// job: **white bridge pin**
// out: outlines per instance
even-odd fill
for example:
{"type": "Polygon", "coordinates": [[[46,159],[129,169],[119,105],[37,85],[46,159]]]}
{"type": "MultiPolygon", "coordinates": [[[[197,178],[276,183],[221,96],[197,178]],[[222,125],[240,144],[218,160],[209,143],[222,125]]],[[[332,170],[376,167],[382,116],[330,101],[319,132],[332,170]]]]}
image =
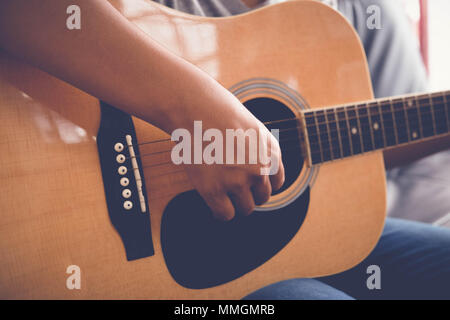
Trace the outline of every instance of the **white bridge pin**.
{"type": "Polygon", "coordinates": [[[130,201],[125,201],[123,205],[124,207],[124,209],[128,210],[132,209],[133,205],[134,204],[130,201]]]}
{"type": "Polygon", "coordinates": [[[127,189],[124,189],[122,192],[122,196],[125,198],[129,198],[131,195],[131,190],[127,189]]]}
{"type": "Polygon", "coordinates": [[[127,168],[124,166],[120,166],[118,169],[118,173],[121,175],[123,175],[127,173],[127,168]]]}
{"type": "Polygon", "coordinates": [[[118,156],[117,154],[116,161],[119,163],[124,163],[125,161],[125,156],[123,154],[119,154],[118,156]]]}
{"type": "Polygon", "coordinates": [[[120,180],[120,184],[125,187],[129,185],[129,179],[125,177],[122,177],[120,180]]]}
{"type": "Polygon", "coordinates": [[[119,152],[123,151],[124,147],[125,146],[121,143],[116,143],[114,147],[115,151],[119,152]]]}

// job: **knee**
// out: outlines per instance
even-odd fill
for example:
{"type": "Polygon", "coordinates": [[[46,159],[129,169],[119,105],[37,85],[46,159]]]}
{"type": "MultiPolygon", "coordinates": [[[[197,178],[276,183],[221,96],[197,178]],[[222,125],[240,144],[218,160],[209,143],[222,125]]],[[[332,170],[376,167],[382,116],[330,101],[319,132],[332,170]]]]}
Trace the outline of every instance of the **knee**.
{"type": "Polygon", "coordinates": [[[352,300],[354,299],[343,292],[315,279],[292,279],[273,284],[260,289],[250,294],[243,298],[245,300],[352,300]]]}

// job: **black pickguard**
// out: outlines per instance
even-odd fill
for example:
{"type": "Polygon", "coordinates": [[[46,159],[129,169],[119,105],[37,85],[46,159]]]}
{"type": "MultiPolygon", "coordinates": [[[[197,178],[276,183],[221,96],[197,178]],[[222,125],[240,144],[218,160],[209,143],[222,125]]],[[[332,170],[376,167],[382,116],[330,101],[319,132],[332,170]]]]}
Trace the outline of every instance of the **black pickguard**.
{"type": "Polygon", "coordinates": [[[237,217],[229,222],[222,222],[213,218],[210,210],[196,191],[188,191],[177,196],[168,205],[163,216],[161,228],[161,243],[166,264],[173,278],[181,285],[188,288],[197,289],[208,288],[231,281],[251,271],[270,259],[292,239],[302,224],[306,215],[309,201],[309,187],[297,200],[285,207],[272,212],[255,212],[246,217],[237,217]]]}
{"type": "MultiPolygon", "coordinates": [[[[218,221],[212,217],[212,213],[204,201],[196,191],[190,191],[180,194],[170,201],[163,214],[161,228],[161,244],[167,267],[175,281],[185,287],[195,289],[208,288],[231,281],[249,272],[266,262],[278,252],[293,238],[300,228],[306,216],[309,202],[309,186],[296,200],[287,206],[270,212],[255,212],[246,217],[238,216],[229,222],[218,221]]],[[[265,98],[257,98],[246,103],[247,108],[257,116],[263,122],[273,120],[290,118],[294,116],[288,108],[276,100],[265,98]]],[[[300,172],[303,164],[299,147],[292,148],[292,140],[284,138],[280,135],[280,141],[286,172],[286,181],[284,189],[292,183],[300,172]]]]}

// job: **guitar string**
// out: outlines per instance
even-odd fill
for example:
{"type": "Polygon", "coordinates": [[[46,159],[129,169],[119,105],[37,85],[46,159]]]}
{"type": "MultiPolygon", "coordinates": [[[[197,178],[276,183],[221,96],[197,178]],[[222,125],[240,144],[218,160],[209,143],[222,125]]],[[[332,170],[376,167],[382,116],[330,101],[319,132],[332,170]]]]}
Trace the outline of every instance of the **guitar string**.
{"type": "MultiPolygon", "coordinates": [[[[418,177],[425,178],[432,180],[436,180],[446,186],[450,183],[450,179],[447,179],[424,174],[411,174],[418,177]]],[[[170,172],[153,175],[146,175],[146,178],[149,179],[154,179],[159,177],[173,174],[178,173],[185,172],[184,168],[179,170],[171,171],[170,172]]]]}
{"type": "MultiPolygon", "coordinates": [[[[431,180],[435,183],[439,184],[443,186],[447,186],[450,182],[450,180],[436,177],[430,175],[420,174],[411,174],[414,176],[431,180]]],[[[150,180],[155,179],[159,177],[178,173],[185,172],[184,168],[179,170],[172,171],[165,174],[166,173],[154,175],[146,175],[146,178],[150,180]]],[[[155,195],[155,193],[151,193],[151,198],[154,200],[160,198],[166,197],[171,194],[169,193],[159,193],[155,195]]],[[[190,181],[188,176],[184,175],[178,182],[179,183],[189,183],[190,181]]]]}
{"type": "MultiPolygon", "coordinates": [[[[316,146],[319,146],[319,149],[310,148],[310,153],[311,157],[315,155],[320,155],[321,162],[326,162],[329,160],[333,160],[345,158],[349,156],[361,154],[368,152],[377,150],[381,149],[385,147],[384,142],[380,148],[375,144],[370,143],[370,146],[368,150],[366,150],[367,145],[359,143],[358,146],[361,151],[355,152],[348,151],[347,155],[345,151],[346,150],[350,150],[350,144],[354,144],[350,137],[348,137],[347,145],[346,149],[345,149],[339,145],[334,145],[329,142],[329,146],[325,148],[321,143],[312,143],[316,146]],[[327,151],[330,154],[329,159],[324,159],[327,157],[323,156],[327,151]],[[338,151],[339,154],[336,158],[335,151],[338,151]]],[[[299,136],[292,139],[284,139],[282,143],[292,142],[301,143],[304,136],[299,136]]],[[[171,161],[167,161],[145,166],[142,168],[154,167],[169,164],[176,165],[171,161]]],[[[286,148],[282,145],[282,151],[286,151],[292,148],[286,148]]],[[[295,146],[295,148],[300,148],[300,152],[301,150],[300,144],[295,146]]],[[[170,151],[162,151],[158,153],[169,153],[170,151]]],[[[399,143],[400,144],[407,143],[412,141],[407,141],[399,143]]],[[[167,174],[172,174],[172,172],[168,172],[167,174]]]]}
{"type": "MultiPolygon", "coordinates": [[[[342,156],[334,157],[334,153],[331,153],[332,150],[325,150],[330,152],[330,157],[329,159],[324,160],[321,155],[321,163],[327,162],[333,160],[343,159],[354,155],[358,155],[377,150],[381,150],[383,148],[374,148],[370,150],[366,150],[356,153],[349,152],[347,155],[344,155],[342,150],[339,147],[340,155],[342,152],[342,156]]],[[[154,178],[164,176],[186,171],[183,169],[179,170],[171,170],[167,172],[156,175],[150,175],[146,178],[154,178]]],[[[179,166],[170,161],[154,164],[146,166],[143,166],[143,169],[151,167],[155,167],[164,165],[168,165],[179,166]]],[[[294,146],[295,147],[288,148],[284,146],[282,148],[282,152],[289,150],[296,149],[300,149],[301,154],[302,152],[299,144],[294,146]]],[[[315,152],[311,152],[310,155],[312,156],[316,154],[322,154],[324,150],[317,150],[315,152]]],[[[297,139],[288,139],[283,142],[301,142],[297,139]]]]}
{"type": "MultiPolygon", "coordinates": [[[[149,179],[158,177],[165,176],[181,172],[185,172],[184,168],[177,170],[170,170],[166,172],[159,174],[155,175],[151,175],[145,176],[149,179]]],[[[166,162],[162,162],[145,166],[142,167],[142,169],[150,168],[155,167],[166,165],[170,165],[178,167],[179,165],[174,164],[172,161],[164,161],[166,162]]],[[[284,146],[282,148],[282,152],[284,152],[288,150],[299,149],[300,149],[300,153],[302,151],[300,145],[296,145],[292,147],[288,147],[284,146]]],[[[284,141],[284,143],[291,142],[300,142],[300,140],[296,139],[288,139],[284,141]]],[[[346,156],[340,157],[337,159],[342,159],[355,155],[365,153],[365,152],[361,152],[361,153],[354,154],[350,154],[346,156]]],[[[365,151],[368,152],[378,150],[376,149],[372,150],[365,151]]],[[[311,156],[318,153],[312,152],[311,156]]],[[[337,160],[334,158],[330,158],[330,160],[337,160]]],[[[328,160],[324,161],[322,162],[327,162],[328,160]]],[[[321,153],[320,150],[319,153],[321,153]]]]}
{"type": "MultiPolygon", "coordinates": [[[[151,155],[163,153],[170,152],[172,151],[172,147],[171,149],[165,150],[149,153],[144,154],[140,155],[135,155],[135,157],[142,157],[140,158],[147,156],[151,156],[151,155]]],[[[280,129],[279,132],[286,132],[302,128],[299,126],[297,126],[295,127],[283,129],[280,129]]],[[[167,142],[174,142],[169,139],[168,138],[167,142]]],[[[127,160],[132,158],[134,157],[126,157],[127,160]]],[[[281,141],[282,140],[278,141],[281,142],[281,141]]]]}
{"type": "MultiPolygon", "coordinates": [[[[395,126],[403,128],[409,126],[411,123],[410,115],[408,114],[408,110],[416,110],[417,112],[416,116],[418,124],[422,122],[423,115],[431,115],[431,119],[436,116],[435,114],[435,110],[431,110],[424,112],[419,108],[428,107],[436,108],[438,106],[444,107],[443,112],[449,116],[448,111],[448,107],[444,101],[443,101],[442,105],[425,104],[421,105],[418,101],[418,96],[414,99],[419,103],[416,103],[412,106],[398,110],[394,108],[392,99],[390,103],[392,110],[383,111],[380,102],[377,103],[377,107],[382,112],[371,113],[369,109],[375,107],[368,104],[364,105],[368,112],[364,115],[360,115],[357,111],[360,110],[356,104],[354,107],[356,112],[354,117],[348,117],[348,109],[343,110],[346,115],[346,119],[339,120],[338,115],[341,111],[337,111],[338,107],[334,107],[334,113],[335,119],[330,120],[327,115],[326,111],[332,109],[323,110],[324,112],[325,121],[319,122],[315,125],[316,129],[319,124],[327,124],[328,128],[327,133],[316,133],[317,136],[325,134],[328,134],[329,138],[327,138],[329,146],[326,151],[322,148],[319,150],[310,150],[311,156],[315,154],[320,153],[322,161],[322,155],[324,151],[329,152],[331,157],[330,160],[333,160],[334,156],[333,152],[336,151],[336,147],[339,147],[340,154],[344,155],[344,153],[341,146],[334,145],[331,143],[334,139],[330,139],[330,133],[334,133],[346,131],[350,134],[350,130],[347,126],[347,130],[339,125],[339,129],[330,132],[329,124],[334,123],[337,125],[339,121],[345,121],[348,125],[350,120],[357,120],[360,128],[361,125],[360,120],[367,117],[372,123],[372,118],[379,116],[383,123],[385,129],[386,127],[385,120],[381,117],[386,114],[392,115],[392,121],[387,120],[392,123],[392,127],[387,127],[391,129],[395,129],[395,126]],[[394,114],[397,112],[403,112],[404,113],[405,125],[398,124],[394,114]]],[[[279,132],[284,132],[296,130],[298,134],[295,139],[286,139],[278,141],[283,143],[290,142],[301,142],[304,138],[301,131],[297,130],[302,126],[296,126],[292,128],[282,129],[279,132]]],[[[295,118],[283,119],[266,122],[262,123],[264,124],[283,123],[291,121],[296,121],[301,120],[296,117],[295,118]]],[[[165,176],[179,172],[185,172],[184,168],[179,170],[171,171],[156,175],[149,175],[148,178],[155,178],[161,176],[165,176]]],[[[422,132],[426,129],[430,129],[437,134],[436,126],[432,121],[431,126],[423,126],[420,128],[422,132]]],[[[145,156],[170,152],[172,150],[164,150],[147,154],[134,156],[141,158],[145,156]]],[[[140,145],[171,141],[170,137],[169,139],[161,139],[139,144],[140,145]]],[[[305,119],[312,117],[317,119],[317,112],[322,110],[311,110],[312,114],[305,114],[305,119]]],[[[143,169],[151,167],[160,166],[166,164],[171,164],[175,165],[171,160],[170,162],[160,163],[148,166],[144,166],[143,169]]],[[[354,144],[349,134],[346,139],[349,143],[354,144]]],[[[319,145],[319,147],[323,147],[322,143],[318,142],[311,144],[319,145]]],[[[302,151],[300,145],[296,145],[295,148],[300,148],[300,152],[302,151]]],[[[287,149],[284,145],[281,151],[286,151],[287,149]]],[[[338,157],[338,159],[345,158],[346,156],[338,157]]],[[[448,129],[448,121],[446,121],[447,131],[448,129]]],[[[365,146],[361,144],[361,151],[365,146]]],[[[360,154],[365,152],[365,150],[357,153],[360,154]]],[[[408,141],[404,143],[411,142],[408,136],[408,141]]],[[[370,143],[373,148],[375,144],[370,143]]],[[[374,148],[370,151],[376,150],[378,148],[374,148]]],[[[402,101],[405,107],[406,102],[402,101]]],[[[312,134],[308,132],[308,137],[312,134]]],[[[386,136],[385,131],[382,135],[386,136]]],[[[370,134],[372,139],[373,133],[370,134]]],[[[348,156],[354,155],[350,153],[348,156]]],[[[361,139],[363,138],[359,133],[361,139]]],[[[429,96],[431,100],[431,95],[429,95],[429,96]]],[[[321,162],[326,162],[326,160],[321,162]]]]}
{"type": "MultiPolygon", "coordinates": [[[[142,167],[142,169],[154,167],[170,164],[176,166],[180,166],[175,164],[171,161],[166,161],[168,162],[162,162],[145,166],[142,167]]],[[[294,139],[289,139],[284,142],[299,142],[298,140],[294,139]]],[[[156,176],[158,176],[175,173],[173,172],[168,172],[158,175],[156,176]]],[[[281,151],[284,151],[295,149],[293,148],[282,148],[285,149],[281,151]]],[[[300,148],[300,145],[296,145],[295,148],[296,148],[300,148]]],[[[179,171],[174,171],[176,172],[183,171],[185,170],[177,170],[179,171]]],[[[300,150],[301,152],[301,149],[300,150]]]]}
{"type": "MultiPolygon", "coordinates": [[[[369,152],[383,149],[385,147],[384,145],[380,148],[378,148],[371,143],[371,150],[365,150],[365,145],[361,143],[360,148],[361,152],[357,152],[355,153],[349,152],[348,155],[344,155],[344,151],[338,145],[339,149],[335,148],[325,148],[327,149],[322,148],[319,150],[310,150],[310,155],[312,156],[320,153],[322,162],[326,162],[331,160],[342,159],[350,156],[357,155],[369,152]],[[325,152],[330,152],[330,160],[323,159],[322,154],[325,152]],[[336,151],[337,149],[342,156],[335,157],[333,152],[336,151]]],[[[177,166],[171,161],[166,161],[168,162],[163,162],[145,166],[143,168],[157,167],[162,165],[171,164],[177,166]]],[[[293,139],[287,139],[283,140],[283,143],[292,142],[296,142],[301,143],[304,136],[299,136],[293,139]]],[[[282,151],[292,150],[294,148],[288,148],[281,146],[282,151]]],[[[295,148],[300,148],[300,151],[302,151],[299,143],[295,148]]],[[[171,174],[174,172],[169,172],[161,175],[171,174]]],[[[348,137],[349,142],[348,146],[349,144],[354,142],[350,142],[350,137],[348,137]]],[[[167,153],[171,151],[165,152],[167,153]]],[[[408,142],[403,142],[406,143],[408,142]]],[[[398,143],[401,144],[403,143],[398,143]]],[[[315,144],[318,145],[320,144],[315,144]]]]}
{"type": "MultiPolygon", "coordinates": [[[[344,121],[347,122],[346,120],[337,120],[335,121],[332,120],[324,122],[320,124],[336,124],[336,129],[327,129],[327,132],[319,132],[321,131],[315,133],[308,130],[308,137],[317,137],[325,135],[333,135],[342,133],[346,133],[348,137],[354,136],[356,134],[350,134],[351,127],[347,126],[347,124],[345,129],[339,123],[339,129],[337,129],[338,122],[344,121]]],[[[397,124],[395,120],[391,120],[392,125],[388,125],[388,123],[383,124],[385,130],[390,129],[397,131],[396,133],[398,134],[398,129],[404,129],[408,130],[410,123],[401,124],[397,124]]],[[[171,152],[172,148],[168,150],[165,150],[142,154],[135,155],[135,157],[141,157],[141,158],[158,154],[171,152]]],[[[301,129],[301,126],[297,126],[290,128],[280,129],[279,132],[287,132],[295,130],[297,134],[302,132],[298,130],[301,129]]],[[[426,125],[418,128],[419,132],[425,129],[433,129],[433,136],[435,131],[435,126],[432,122],[431,125],[426,125]]],[[[372,138],[374,132],[364,133],[363,130],[359,130],[358,136],[362,137],[366,136],[372,138]]],[[[171,139],[160,139],[153,142],[172,142],[171,139]]],[[[404,142],[408,142],[415,141],[409,138],[410,134],[407,133],[408,139],[409,141],[404,142]]],[[[317,126],[312,124],[309,128],[313,127],[317,130],[317,126]]],[[[330,142],[337,139],[329,139],[331,138],[325,138],[330,142]]],[[[321,143],[315,143],[310,141],[310,144],[314,144],[321,145],[321,143]]],[[[364,129],[372,130],[372,127],[365,127],[364,129]]],[[[384,133],[379,132],[384,136],[388,136],[388,134],[384,133]]],[[[280,139],[279,143],[281,143],[285,140],[280,139]]],[[[126,157],[126,159],[130,159],[133,157],[126,157]]],[[[394,132],[393,138],[395,138],[395,134],[394,132]]],[[[333,148],[329,148],[330,150],[333,148]]]]}
{"type": "MultiPolygon", "coordinates": [[[[327,119],[323,122],[318,122],[318,124],[323,124],[332,123],[329,121],[336,121],[355,120],[359,120],[362,118],[366,118],[387,115],[391,115],[394,117],[394,112],[401,112],[405,113],[409,110],[417,110],[417,118],[420,118],[424,115],[432,115],[432,116],[436,113],[432,111],[419,112],[418,108],[427,107],[433,107],[433,104],[426,104],[422,105],[418,104],[420,105],[415,105],[406,109],[398,110],[394,110],[384,111],[373,114],[369,112],[365,115],[356,115],[353,117],[346,115],[346,119],[338,119],[338,114],[336,110],[335,111],[336,120],[327,120],[327,119]]],[[[327,115],[325,111],[338,108],[340,107],[331,107],[333,108],[322,110],[314,110],[306,111],[312,113],[315,115],[309,115],[305,113],[305,120],[312,118],[317,118],[318,115],[316,113],[319,111],[324,111],[324,117],[327,115]]],[[[274,123],[283,123],[291,121],[298,121],[301,119],[296,117],[295,118],[283,119],[265,122],[262,123],[266,125],[274,123]]],[[[167,138],[158,140],[143,142],[132,146],[138,146],[158,143],[161,142],[171,141],[171,138],[167,138]]],[[[446,104],[443,104],[445,114],[445,108],[446,104]]],[[[405,115],[405,120],[407,116],[409,121],[409,116],[405,115]]],[[[353,111],[360,110],[362,109],[356,109],[353,111]]],[[[379,119],[384,121],[384,119],[379,119]]]]}

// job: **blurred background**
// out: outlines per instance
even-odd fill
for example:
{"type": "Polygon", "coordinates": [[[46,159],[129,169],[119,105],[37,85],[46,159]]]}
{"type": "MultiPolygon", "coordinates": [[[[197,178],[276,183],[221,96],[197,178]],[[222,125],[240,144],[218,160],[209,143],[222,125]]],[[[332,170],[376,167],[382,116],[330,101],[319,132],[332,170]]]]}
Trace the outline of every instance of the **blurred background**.
{"type": "Polygon", "coordinates": [[[417,38],[428,72],[430,84],[430,90],[434,91],[441,90],[450,90],[450,0],[402,0],[411,23],[412,27],[417,34],[417,38]]]}

